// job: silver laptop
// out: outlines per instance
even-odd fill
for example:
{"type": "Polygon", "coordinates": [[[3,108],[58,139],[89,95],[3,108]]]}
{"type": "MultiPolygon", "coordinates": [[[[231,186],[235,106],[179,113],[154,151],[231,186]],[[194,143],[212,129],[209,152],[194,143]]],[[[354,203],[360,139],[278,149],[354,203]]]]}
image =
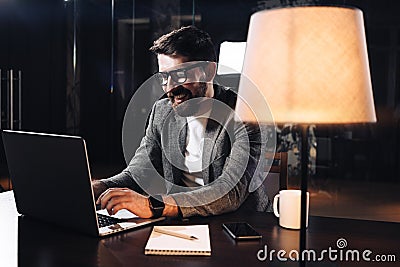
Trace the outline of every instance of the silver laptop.
{"type": "Polygon", "coordinates": [[[2,134],[4,147],[14,192],[17,209],[20,214],[30,216],[48,222],[75,229],[81,232],[96,236],[103,236],[150,224],[164,219],[165,218],[147,219],[139,218],[126,211],[121,214],[124,218],[115,218],[107,215],[105,210],[97,211],[91,184],[91,177],[85,141],[82,137],[3,130],[2,134]]]}

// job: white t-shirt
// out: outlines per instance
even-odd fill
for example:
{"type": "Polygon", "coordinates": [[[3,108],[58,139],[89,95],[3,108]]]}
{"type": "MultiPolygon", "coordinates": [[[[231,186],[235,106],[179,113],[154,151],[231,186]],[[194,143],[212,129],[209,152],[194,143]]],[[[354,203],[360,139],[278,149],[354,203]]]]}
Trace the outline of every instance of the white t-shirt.
{"type": "Polygon", "coordinates": [[[205,131],[208,120],[211,110],[199,116],[186,117],[188,125],[186,141],[185,158],[184,164],[187,169],[188,170],[183,172],[184,178],[183,182],[190,187],[196,186],[200,186],[204,185],[204,181],[202,177],[202,160],[204,139],[205,131]]]}

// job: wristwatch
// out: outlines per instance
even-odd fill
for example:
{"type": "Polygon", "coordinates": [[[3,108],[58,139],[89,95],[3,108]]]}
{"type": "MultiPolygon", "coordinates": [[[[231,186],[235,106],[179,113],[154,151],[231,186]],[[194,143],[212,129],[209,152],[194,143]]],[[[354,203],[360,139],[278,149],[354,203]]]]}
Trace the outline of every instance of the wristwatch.
{"type": "Polygon", "coordinates": [[[152,196],[149,196],[149,205],[151,210],[153,214],[152,218],[158,218],[162,216],[164,208],[165,208],[165,204],[162,199],[162,196],[160,195],[156,195],[152,196]]]}

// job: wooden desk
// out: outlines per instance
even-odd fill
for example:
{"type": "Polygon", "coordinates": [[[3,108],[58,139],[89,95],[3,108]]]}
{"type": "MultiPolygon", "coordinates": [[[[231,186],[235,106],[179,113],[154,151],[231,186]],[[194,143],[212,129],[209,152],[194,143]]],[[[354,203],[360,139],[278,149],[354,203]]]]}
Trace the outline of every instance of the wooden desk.
{"type": "MultiPolygon", "coordinates": [[[[100,239],[87,236],[62,228],[54,226],[17,215],[12,192],[0,193],[0,266],[8,267],[17,266],[25,267],[46,266],[67,267],[80,266],[167,266],[175,267],[184,266],[196,267],[207,266],[246,266],[298,266],[299,264],[291,261],[285,262],[279,261],[275,252],[272,263],[269,259],[259,261],[256,254],[267,246],[267,251],[284,249],[288,254],[293,250],[298,250],[299,231],[287,230],[277,226],[277,219],[270,213],[248,213],[244,211],[240,211],[224,215],[205,218],[192,218],[187,222],[181,222],[174,220],[167,220],[162,224],[209,224],[210,228],[212,251],[212,257],[192,256],[144,256],[144,248],[152,227],[147,227],[100,239]],[[222,229],[221,224],[230,221],[247,221],[263,235],[263,240],[257,241],[234,242],[222,229]]],[[[340,238],[344,238],[347,242],[347,246],[341,250],[349,249],[362,251],[368,249],[372,251],[371,259],[378,254],[396,256],[396,262],[381,262],[331,261],[326,253],[324,262],[310,262],[305,266],[400,266],[400,224],[359,220],[318,217],[310,216],[307,240],[309,250],[314,250],[318,253],[325,249],[338,249],[336,242],[340,238]]]]}

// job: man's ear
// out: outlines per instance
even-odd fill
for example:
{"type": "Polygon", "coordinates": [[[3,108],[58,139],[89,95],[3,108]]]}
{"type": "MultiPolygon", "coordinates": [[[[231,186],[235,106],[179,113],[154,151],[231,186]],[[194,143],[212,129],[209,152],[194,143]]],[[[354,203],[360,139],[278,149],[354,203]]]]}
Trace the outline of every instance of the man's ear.
{"type": "Polygon", "coordinates": [[[209,82],[213,80],[216,74],[217,64],[216,62],[208,62],[204,69],[206,77],[206,82],[209,82]]]}

